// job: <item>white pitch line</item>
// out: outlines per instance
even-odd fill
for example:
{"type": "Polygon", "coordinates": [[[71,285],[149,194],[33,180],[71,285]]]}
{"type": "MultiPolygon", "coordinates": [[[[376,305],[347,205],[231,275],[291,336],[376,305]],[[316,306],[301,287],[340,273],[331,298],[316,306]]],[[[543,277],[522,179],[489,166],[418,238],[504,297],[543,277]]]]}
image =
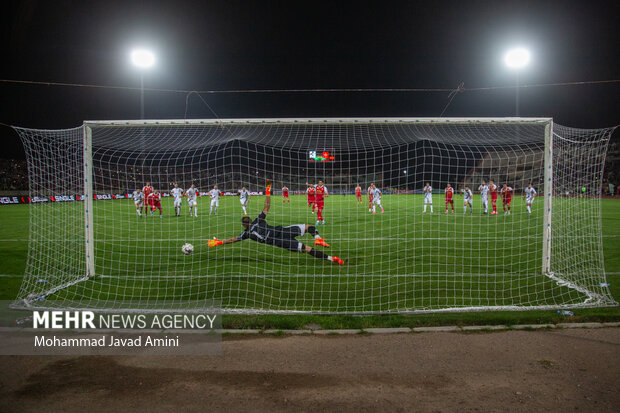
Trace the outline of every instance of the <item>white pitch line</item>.
{"type": "MultiPolygon", "coordinates": [[[[400,278],[407,277],[419,278],[424,277],[492,277],[496,278],[507,277],[513,278],[516,277],[537,277],[542,274],[501,274],[497,275],[483,274],[397,274],[393,275],[389,274],[298,274],[285,274],[257,275],[253,274],[245,275],[240,274],[218,275],[137,275],[135,274],[130,276],[108,275],[97,275],[101,278],[131,279],[140,278],[169,278],[173,279],[208,278],[219,278],[229,277],[242,278],[253,277],[258,278],[281,277],[360,277],[364,278],[371,277],[396,277],[400,278]]],[[[9,274],[0,274],[0,277],[11,278],[23,278],[23,275],[9,274]]],[[[606,272],[605,275],[620,275],[620,272],[606,272]]]]}
{"type": "Polygon", "coordinates": [[[505,277],[513,278],[534,277],[541,277],[541,274],[524,275],[516,274],[488,275],[490,274],[434,274],[430,275],[426,274],[266,274],[248,274],[204,275],[141,275],[133,274],[130,276],[106,275],[96,275],[100,278],[108,278],[134,280],[138,278],[153,279],[151,278],[172,279],[185,279],[218,278],[222,279],[233,278],[331,278],[403,278],[421,278],[444,277],[455,277],[459,278],[468,277],[491,277],[495,279],[505,277]]]}
{"type": "MultiPolygon", "coordinates": [[[[531,239],[531,235],[525,235],[527,236],[511,237],[507,238],[503,237],[469,238],[465,239],[461,238],[447,237],[435,237],[431,238],[427,237],[412,238],[392,237],[358,238],[337,238],[329,237],[329,241],[384,241],[388,240],[403,241],[449,241],[453,240],[460,241],[511,241],[525,239],[531,239]]],[[[201,241],[205,242],[213,238],[186,238],[182,239],[176,238],[154,239],[146,240],[142,238],[135,238],[131,239],[127,238],[106,238],[102,239],[95,239],[96,242],[174,242],[201,241]]],[[[571,239],[598,239],[598,235],[580,236],[571,237],[571,239]]],[[[0,239],[0,242],[28,242],[28,239],[0,239]]],[[[613,238],[620,237],[620,235],[614,234],[610,235],[602,235],[601,238],[613,238]]],[[[83,242],[83,240],[65,240],[65,242],[83,242]]],[[[33,242],[40,242],[34,239],[33,242]]],[[[50,241],[42,241],[45,242],[52,242],[50,241]]]]}

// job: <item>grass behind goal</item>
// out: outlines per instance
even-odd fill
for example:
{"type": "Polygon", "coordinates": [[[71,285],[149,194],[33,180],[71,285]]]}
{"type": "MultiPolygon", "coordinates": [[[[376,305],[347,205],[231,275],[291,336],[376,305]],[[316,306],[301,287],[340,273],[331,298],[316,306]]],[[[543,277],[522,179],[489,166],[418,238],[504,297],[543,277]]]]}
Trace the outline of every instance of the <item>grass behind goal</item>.
{"type": "MultiPolygon", "coordinates": [[[[472,215],[463,213],[462,197],[456,196],[454,214],[444,214],[443,197],[435,196],[435,212],[422,214],[423,198],[417,195],[384,195],[385,214],[369,214],[366,196],[359,206],[353,196],[332,195],[327,199],[325,213],[327,224],[317,227],[331,248],[318,247],[345,260],[343,267],[305,255],[250,241],[210,248],[204,243],[212,237],[223,239],[240,234],[242,213],[237,197],[222,197],[217,215],[208,215],[208,199],[201,198],[198,218],[189,217],[185,202],[180,217],[174,217],[171,198],[163,199],[164,218],[146,216],[138,218],[131,200],[94,202],[95,227],[96,277],[61,291],[49,299],[64,299],[86,303],[90,300],[109,304],[128,302],[137,307],[161,306],[165,303],[175,306],[182,302],[220,301],[224,309],[263,312],[398,312],[487,307],[504,308],[553,305],[582,302],[585,296],[542,275],[542,200],[535,201],[532,216],[527,214],[522,197],[513,197],[512,215],[505,216],[499,204],[499,216],[483,215],[479,201],[472,215]],[[196,246],[193,256],[182,255],[180,248],[186,241],[196,246]]],[[[317,216],[310,213],[304,196],[292,196],[290,204],[282,205],[282,197],[274,196],[267,222],[272,225],[313,224],[317,216]]],[[[262,209],[264,197],[255,196],[251,200],[248,212],[253,219],[262,209]]],[[[313,238],[306,234],[298,240],[312,246],[313,238]]],[[[80,204],[63,204],[69,209],[80,204]]]]}

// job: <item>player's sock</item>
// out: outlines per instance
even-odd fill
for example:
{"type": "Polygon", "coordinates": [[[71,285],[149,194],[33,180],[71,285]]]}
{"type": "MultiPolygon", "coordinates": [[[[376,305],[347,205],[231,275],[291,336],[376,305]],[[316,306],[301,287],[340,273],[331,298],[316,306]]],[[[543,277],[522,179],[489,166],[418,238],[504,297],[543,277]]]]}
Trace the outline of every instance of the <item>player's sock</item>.
{"type": "Polygon", "coordinates": [[[529,205],[527,207],[528,213],[532,214],[531,213],[531,209],[529,205]]]}
{"type": "Polygon", "coordinates": [[[467,206],[464,206],[464,213],[468,212],[467,211],[467,206]]]}
{"type": "Polygon", "coordinates": [[[427,206],[425,203],[424,206],[423,212],[426,212],[427,208],[427,206]]]}
{"type": "Polygon", "coordinates": [[[433,207],[431,203],[430,208],[430,212],[433,213],[433,207]]]}
{"type": "Polygon", "coordinates": [[[331,257],[319,250],[312,248],[309,253],[312,256],[319,259],[330,260],[331,262],[331,257]]]}

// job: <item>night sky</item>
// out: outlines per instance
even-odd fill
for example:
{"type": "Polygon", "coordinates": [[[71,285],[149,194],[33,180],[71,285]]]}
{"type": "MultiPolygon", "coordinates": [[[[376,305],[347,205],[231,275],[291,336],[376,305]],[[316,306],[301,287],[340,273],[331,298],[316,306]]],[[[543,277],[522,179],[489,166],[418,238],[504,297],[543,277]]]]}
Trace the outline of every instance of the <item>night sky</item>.
{"type": "MultiPolygon", "coordinates": [[[[150,48],[157,54],[157,65],[144,73],[144,88],[187,90],[214,90],[340,88],[455,88],[463,81],[466,88],[515,85],[515,73],[503,65],[503,54],[513,46],[527,46],[532,52],[532,63],[520,73],[520,84],[530,84],[620,79],[618,14],[612,1],[490,1],[375,2],[373,6],[361,6],[365,2],[173,1],[31,1],[5,2],[2,14],[3,54],[0,79],[104,85],[140,88],[140,73],[129,61],[129,52],[136,46],[150,48]]],[[[448,101],[448,93],[377,92],[371,93],[312,93],[202,94],[213,111],[222,118],[299,117],[439,116],[448,101]]],[[[140,90],[101,89],[4,83],[0,83],[3,98],[2,123],[33,128],[65,128],[79,126],[83,120],[132,119],[140,118],[140,90]]],[[[553,117],[559,124],[587,128],[611,127],[620,123],[620,83],[530,88],[520,91],[520,116],[553,117]]],[[[467,91],[457,95],[443,116],[499,117],[515,115],[515,89],[467,91]]],[[[186,93],[145,91],[145,118],[184,118],[186,93]]],[[[2,157],[23,157],[21,145],[11,128],[1,126],[0,134],[3,144],[2,157]]],[[[216,117],[195,94],[190,97],[187,118],[211,118],[216,117]]]]}

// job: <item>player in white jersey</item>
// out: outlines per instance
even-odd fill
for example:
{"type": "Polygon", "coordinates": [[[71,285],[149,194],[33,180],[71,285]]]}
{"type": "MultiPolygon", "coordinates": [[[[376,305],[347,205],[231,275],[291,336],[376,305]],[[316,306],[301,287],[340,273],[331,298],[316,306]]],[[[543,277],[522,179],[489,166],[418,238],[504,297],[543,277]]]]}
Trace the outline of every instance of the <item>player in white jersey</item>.
{"type": "Polygon", "coordinates": [[[381,209],[381,213],[384,213],[384,209],[381,204],[381,199],[382,193],[380,189],[376,187],[374,183],[373,183],[371,188],[372,200],[372,213],[376,215],[376,206],[379,206],[381,209]]]}
{"type": "Polygon", "coordinates": [[[244,215],[247,215],[247,205],[249,201],[250,197],[250,193],[245,186],[239,191],[240,201],[241,205],[244,212],[244,215]]]}
{"type": "Polygon", "coordinates": [[[133,193],[132,198],[133,198],[137,213],[137,214],[141,219],[142,215],[141,210],[144,204],[144,193],[141,192],[140,188],[137,188],[133,193]]]}
{"type": "Polygon", "coordinates": [[[187,195],[189,210],[189,215],[197,217],[197,201],[198,191],[194,184],[192,184],[189,189],[185,192],[186,197],[187,195]]]}
{"type": "Polygon", "coordinates": [[[173,188],[171,189],[170,193],[174,198],[173,202],[175,211],[175,216],[180,216],[181,207],[182,203],[182,198],[184,193],[183,189],[178,187],[178,184],[175,183],[173,188]]]}
{"type": "Polygon", "coordinates": [[[470,188],[466,185],[464,191],[463,189],[464,199],[464,213],[467,213],[467,207],[469,204],[470,210],[470,214],[474,213],[473,212],[473,194],[470,188]]]}
{"type": "Polygon", "coordinates": [[[530,215],[531,213],[531,206],[537,194],[536,190],[532,187],[531,182],[525,190],[525,197],[527,210],[530,215]]]}
{"type": "Polygon", "coordinates": [[[217,185],[214,185],[213,189],[209,191],[209,196],[211,197],[210,212],[209,214],[211,215],[211,213],[217,214],[217,209],[219,205],[219,198],[221,193],[218,188],[217,185]]]}
{"type": "Polygon", "coordinates": [[[432,196],[432,187],[428,181],[423,189],[424,197],[424,208],[423,212],[426,213],[427,208],[427,204],[430,204],[430,212],[433,213],[432,196]]]}
{"type": "Polygon", "coordinates": [[[483,180],[481,185],[479,186],[478,191],[480,191],[481,195],[482,203],[484,207],[484,214],[488,214],[488,196],[490,189],[489,187],[484,180],[483,180]]]}

